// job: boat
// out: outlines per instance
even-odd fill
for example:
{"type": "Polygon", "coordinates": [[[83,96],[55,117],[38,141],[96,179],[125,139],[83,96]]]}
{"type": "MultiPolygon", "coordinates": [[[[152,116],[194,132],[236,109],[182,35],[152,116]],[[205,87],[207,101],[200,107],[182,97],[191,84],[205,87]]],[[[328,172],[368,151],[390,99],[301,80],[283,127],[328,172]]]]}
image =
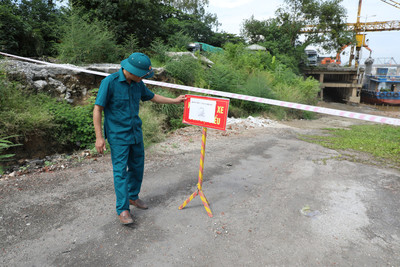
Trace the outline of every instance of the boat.
{"type": "Polygon", "coordinates": [[[365,103],[377,104],[392,105],[400,105],[400,76],[388,75],[388,68],[378,68],[376,75],[365,75],[365,81],[363,87],[361,91],[361,101],[365,103]]]}

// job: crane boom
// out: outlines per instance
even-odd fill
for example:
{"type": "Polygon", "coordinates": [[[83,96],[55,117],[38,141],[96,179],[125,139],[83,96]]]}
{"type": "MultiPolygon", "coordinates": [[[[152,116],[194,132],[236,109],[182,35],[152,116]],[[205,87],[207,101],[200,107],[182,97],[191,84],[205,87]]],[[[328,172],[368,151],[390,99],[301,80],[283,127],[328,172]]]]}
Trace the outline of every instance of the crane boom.
{"type": "MultiPolygon", "coordinates": [[[[359,23],[346,23],[347,29],[348,31],[365,32],[387,31],[395,31],[400,30],[400,20],[394,20],[390,21],[379,21],[375,22],[359,23]]],[[[316,25],[305,25],[300,31],[301,33],[322,32],[327,32],[331,30],[321,30],[316,27],[316,25]]]]}
{"type": "Polygon", "coordinates": [[[391,31],[400,30],[400,20],[394,20],[390,21],[384,21],[370,22],[362,23],[356,24],[358,23],[347,23],[348,29],[352,31],[372,32],[381,31],[391,31]]]}
{"type": "Polygon", "coordinates": [[[383,2],[393,6],[400,9],[400,3],[397,2],[392,0],[380,0],[383,2]]]}

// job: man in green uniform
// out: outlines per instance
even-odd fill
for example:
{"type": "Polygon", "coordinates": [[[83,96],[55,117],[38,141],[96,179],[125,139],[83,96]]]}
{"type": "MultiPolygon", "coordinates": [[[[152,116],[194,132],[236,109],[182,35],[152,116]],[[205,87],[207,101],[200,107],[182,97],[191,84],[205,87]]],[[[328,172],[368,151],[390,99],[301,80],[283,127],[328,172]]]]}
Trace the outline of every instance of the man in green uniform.
{"type": "Polygon", "coordinates": [[[105,138],[109,142],[111,150],[111,157],[113,166],[114,184],[116,196],[116,208],[118,216],[122,224],[129,224],[133,222],[130,212],[130,204],[142,209],[148,209],[147,205],[139,198],[139,194],[142,182],[144,167],[144,153],[142,129],[141,128],[142,122],[139,116],[139,102],[150,100],[157,103],[166,104],[177,104],[185,101],[185,96],[182,95],[174,99],[161,96],[153,93],[145,86],[142,80],[144,78],[151,78],[154,74],[150,60],[145,54],[139,53],[133,53],[126,59],[121,62],[121,69],[102,80],[97,96],[93,113],[93,118],[96,137],[96,149],[99,153],[103,153],[105,149],[105,138]],[[103,138],[101,122],[103,110],[104,112],[104,132],[105,136],[103,138]]]}

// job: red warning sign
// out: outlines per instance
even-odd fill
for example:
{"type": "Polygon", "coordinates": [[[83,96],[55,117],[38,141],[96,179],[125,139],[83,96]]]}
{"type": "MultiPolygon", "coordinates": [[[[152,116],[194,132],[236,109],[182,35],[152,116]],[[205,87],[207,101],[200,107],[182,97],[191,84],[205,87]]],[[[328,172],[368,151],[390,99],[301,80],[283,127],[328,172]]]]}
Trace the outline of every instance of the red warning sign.
{"type": "Polygon", "coordinates": [[[186,95],[186,100],[184,106],[183,123],[187,124],[194,125],[221,130],[226,130],[226,125],[228,113],[229,105],[229,99],[221,98],[208,97],[192,95],[186,95]]]}

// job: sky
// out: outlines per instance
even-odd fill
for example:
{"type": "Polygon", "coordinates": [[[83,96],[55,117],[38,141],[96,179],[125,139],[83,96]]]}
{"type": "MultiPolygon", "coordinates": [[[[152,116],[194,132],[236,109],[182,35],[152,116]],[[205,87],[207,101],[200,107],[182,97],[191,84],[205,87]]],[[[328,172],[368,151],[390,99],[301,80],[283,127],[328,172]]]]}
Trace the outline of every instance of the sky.
{"type": "MultiPolygon", "coordinates": [[[[249,19],[253,14],[255,19],[260,20],[266,20],[275,16],[275,10],[285,2],[282,0],[209,0],[208,12],[217,14],[218,20],[222,25],[217,30],[235,34],[240,34],[241,26],[245,19],[249,19]]],[[[382,32],[367,32],[367,37],[369,46],[372,50],[372,58],[374,58],[376,63],[381,61],[385,58],[389,58],[393,57],[397,64],[400,64],[400,31],[384,31],[382,32]]],[[[400,9],[392,6],[379,0],[365,0],[362,2],[360,22],[366,22],[381,21],[400,20],[400,9]]],[[[359,0],[343,0],[342,5],[347,9],[347,23],[355,23],[357,19],[357,13],[359,0]]],[[[362,63],[369,55],[369,51],[363,48],[361,53],[362,63]]],[[[347,54],[342,57],[342,62],[347,62],[349,57],[350,47],[343,51],[347,54]]],[[[330,56],[337,56],[333,52],[330,56]]],[[[400,0],[393,0],[399,3],[400,0]]]]}

